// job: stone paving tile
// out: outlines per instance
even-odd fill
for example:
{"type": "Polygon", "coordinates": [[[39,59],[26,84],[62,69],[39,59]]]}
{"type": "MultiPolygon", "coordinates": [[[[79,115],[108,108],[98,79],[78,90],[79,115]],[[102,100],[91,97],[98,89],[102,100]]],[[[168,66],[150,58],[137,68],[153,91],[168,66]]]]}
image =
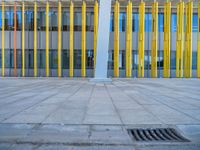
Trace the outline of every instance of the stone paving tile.
{"type": "Polygon", "coordinates": [[[86,115],[85,119],[83,120],[83,124],[122,124],[121,120],[120,119],[117,115],[86,115]]]}
{"type": "Polygon", "coordinates": [[[0,78],[0,122],[9,123],[41,123],[80,124],[121,124],[158,124],[162,123],[173,124],[199,124],[200,122],[199,114],[200,104],[200,89],[199,91],[200,80],[196,79],[115,79],[110,83],[99,83],[89,82],[88,79],[73,79],[41,78],[37,79],[31,78],[3,78],[5,79],[0,78]]]}
{"type": "Polygon", "coordinates": [[[0,144],[0,150],[8,150],[11,146],[11,144],[1,143],[0,144]]]}

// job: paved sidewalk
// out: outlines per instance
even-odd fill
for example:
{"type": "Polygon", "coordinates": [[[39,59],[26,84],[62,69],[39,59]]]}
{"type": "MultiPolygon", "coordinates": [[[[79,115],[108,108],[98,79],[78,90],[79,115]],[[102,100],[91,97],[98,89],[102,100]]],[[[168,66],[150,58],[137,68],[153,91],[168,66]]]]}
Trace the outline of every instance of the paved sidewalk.
{"type": "MultiPolygon", "coordinates": [[[[91,82],[87,79],[45,78],[18,78],[0,78],[0,149],[7,149],[2,147],[6,147],[9,149],[16,149],[25,146],[29,149],[50,149],[49,146],[53,149],[67,149],[84,149],[99,149],[99,143],[102,149],[121,149],[125,150],[132,149],[146,149],[144,150],[155,149],[151,147],[136,146],[128,135],[126,129],[133,127],[140,127],[171,126],[177,128],[187,137],[192,140],[193,144],[179,145],[175,145],[170,149],[200,149],[200,118],[200,80],[196,79],[113,79],[113,82],[107,83],[97,83],[91,82]]],[[[168,145],[162,145],[162,149],[167,149],[168,145]]],[[[160,149],[159,144],[155,148],[160,149]]]]}

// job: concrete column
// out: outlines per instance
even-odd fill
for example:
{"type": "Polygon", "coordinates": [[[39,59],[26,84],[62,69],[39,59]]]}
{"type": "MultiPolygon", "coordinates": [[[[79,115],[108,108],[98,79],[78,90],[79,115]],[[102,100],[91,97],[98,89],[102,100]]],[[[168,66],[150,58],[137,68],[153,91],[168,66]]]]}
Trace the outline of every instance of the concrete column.
{"type": "Polygon", "coordinates": [[[108,55],[109,43],[110,27],[110,23],[111,5],[111,0],[100,0],[99,17],[98,35],[97,40],[97,44],[96,61],[96,66],[95,75],[94,79],[91,80],[95,81],[109,81],[109,79],[107,77],[107,73],[108,55]]]}

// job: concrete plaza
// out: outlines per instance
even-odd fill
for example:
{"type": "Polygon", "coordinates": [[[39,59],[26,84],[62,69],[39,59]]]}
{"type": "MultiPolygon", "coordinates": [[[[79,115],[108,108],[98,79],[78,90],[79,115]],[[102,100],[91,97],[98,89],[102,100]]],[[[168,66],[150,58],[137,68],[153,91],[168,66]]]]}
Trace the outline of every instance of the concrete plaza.
{"type": "Polygon", "coordinates": [[[115,79],[111,82],[101,83],[90,82],[89,79],[43,78],[0,78],[0,149],[22,149],[23,146],[26,149],[89,149],[104,149],[121,149],[126,150],[143,149],[147,150],[152,149],[165,149],[169,148],[169,144],[146,146],[134,143],[127,133],[126,128],[141,127],[147,128],[152,127],[172,127],[176,128],[184,135],[192,141],[190,143],[182,144],[172,144],[170,149],[200,149],[200,80],[196,79],[115,79]]]}

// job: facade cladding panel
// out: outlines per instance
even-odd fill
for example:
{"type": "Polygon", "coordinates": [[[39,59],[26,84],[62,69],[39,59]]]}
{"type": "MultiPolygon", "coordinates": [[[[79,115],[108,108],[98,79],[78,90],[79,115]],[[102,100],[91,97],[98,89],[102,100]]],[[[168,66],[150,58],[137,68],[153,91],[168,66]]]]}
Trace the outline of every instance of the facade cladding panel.
{"type": "MultiPolygon", "coordinates": [[[[8,76],[15,76],[14,71],[14,49],[16,48],[17,70],[16,76],[22,76],[22,27],[23,23],[22,18],[22,2],[20,1],[7,0],[0,3],[0,71],[1,75],[8,76]],[[14,29],[14,17],[16,13],[16,31],[14,29]],[[16,32],[16,47],[14,44],[14,32],[16,32]],[[15,4],[17,8],[15,12],[14,10],[15,4]],[[4,62],[2,59],[4,53],[4,62]]],[[[34,76],[34,1],[25,1],[24,20],[25,37],[24,42],[25,68],[25,76],[34,76]]],[[[37,76],[46,76],[46,14],[46,0],[37,2],[37,59],[37,76]]],[[[49,1],[49,53],[49,76],[58,76],[58,5],[58,1],[49,1]]],[[[61,46],[61,68],[62,76],[69,77],[70,47],[70,11],[69,7],[71,2],[62,0],[61,4],[62,4],[61,27],[61,35],[62,39],[61,46]]],[[[81,77],[82,55],[81,47],[82,43],[82,2],[74,0],[73,2],[74,8],[73,26],[74,24],[73,33],[74,41],[73,63],[74,77],[81,77]]],[[[94,73],[94,5],[94,1],[86,0],[86,53],[86,58],[85,62],[86,66],[86,77],[93,77],[94,73]]],[[[152,38],[154,33],[152,31],[153,26],[152,9],[153,1],[145,1],[144,29],[145,35],[144,41],[145,45],[144,52],[144,77],[151,77],[151,60],[152,38]]],[[[126,77],[126,31],[127,15],[126,8],[129,1],[119,1],[120,5],[119,20],[119,77],[126,77]]],[[[163,77],[164,61],[164,7],[165,1],[159,0],[158,3],[158,18],[157,59],[157,77],[163,77]]],[[[138,51],[139,21],[140,19],[138,10],[139,2],[133,0],[132,17],[132,77],[138,77],[138,51]]],[[[176,77],[176,58],[177,22],[177,6],[178,2],[174,1],[171,3],[170,32],[170,77],[176,77]]],[[[192,77],[197,77],[196,73],[198,66],[197,60],[200,59],[197,54],[198,48],[198,39],[200,27],[198,13],[199,5],[198,0],[193,2],[192,25],[192,77]]],[[[110,23],[110,37],[108,55],[109,53],[108,64],[108,77],[114,77],[114,25],[115,21],[114,16],[114,8],[115,2],[113,1],[110,23]]],[[[184,7],[184,34],[186,31],[186,11],[184,7]]],[[[186,5],[189,2],[184,1],[186,5]]]]}

